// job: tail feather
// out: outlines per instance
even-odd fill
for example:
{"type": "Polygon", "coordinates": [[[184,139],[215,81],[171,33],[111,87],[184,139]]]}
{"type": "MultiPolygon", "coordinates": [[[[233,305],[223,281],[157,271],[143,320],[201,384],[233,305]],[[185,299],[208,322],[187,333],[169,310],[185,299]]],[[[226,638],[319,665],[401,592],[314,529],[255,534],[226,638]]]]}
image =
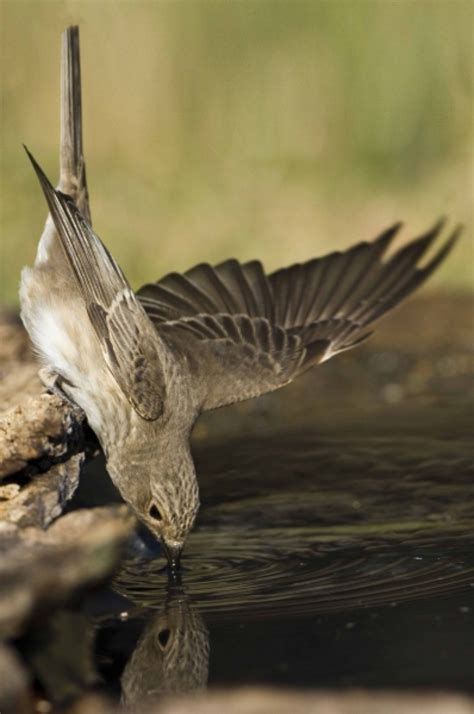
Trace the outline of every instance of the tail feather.
{"type": "Polygon", "coordinates": [[[61,69],[61,117],[60,140],[60,178],[59,187],[62,192],[71,196],[85,219],[91,224],[88,190],[87,186],[85,162],[83,152],[82,125],[82,105],[79,30],[78,26],[71,26],[66,29],[62,36],[61,69]]]}

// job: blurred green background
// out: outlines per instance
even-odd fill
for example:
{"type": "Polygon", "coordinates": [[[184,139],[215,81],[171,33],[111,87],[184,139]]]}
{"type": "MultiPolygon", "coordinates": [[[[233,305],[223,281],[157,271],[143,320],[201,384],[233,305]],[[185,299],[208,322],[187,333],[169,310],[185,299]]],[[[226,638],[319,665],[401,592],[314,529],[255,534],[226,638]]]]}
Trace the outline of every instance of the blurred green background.
{"type": "Polygon", "coordinates": [[[441,213],[466,224],[463,241],[429,286],[467,289],[473,285],[473,111],[472,94],[474,2],[456,1],[268,1],[82,2],[1,0],[1,269],[0,302],[15,304],[21,265],[32,263],[45,216],[45,205],[20,143],[26,143],[54,182],[57,178],[60,34],[67,24],[79,23],[81,30],[85,147],[94,226],[136,287],[172,269],[183,270],[200,261],[216,262],[228,257],[261,258],[270,269],[373,237],[394,220],[406,220],[404,239],[427,228],[441,213]]]}

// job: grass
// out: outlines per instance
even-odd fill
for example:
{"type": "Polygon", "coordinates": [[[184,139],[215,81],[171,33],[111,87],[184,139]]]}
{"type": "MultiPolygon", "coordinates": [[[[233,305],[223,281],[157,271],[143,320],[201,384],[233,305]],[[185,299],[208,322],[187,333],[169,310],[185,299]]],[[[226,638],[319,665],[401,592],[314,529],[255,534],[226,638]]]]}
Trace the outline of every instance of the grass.
{"type": "Polygon", "coordinates": [[[204,0],[113,2],[4,0],[0,3],[2,100],[0,129],[1,255],[0,302],[16,304],[20,268],[32,263],[45,215],[44,203],[20,144],[26,143],[54,181],[57,169],[59,44],[62,29],[73,22],[81,25],[85,142],[94,225],[135,286],[173,269],[182,270],[201,260],[216,262],[232,255],[243,259],[261,257],[270,269],[373,237],[388,224],[401,218],[407,221],[406,237],[424,229],[442,213],[467,225],[462,243],[430,286],[465,289],[473,286],[472,188],[473,184],[472,25],[474,6],[469,0],[332,1],[204,0]]]}

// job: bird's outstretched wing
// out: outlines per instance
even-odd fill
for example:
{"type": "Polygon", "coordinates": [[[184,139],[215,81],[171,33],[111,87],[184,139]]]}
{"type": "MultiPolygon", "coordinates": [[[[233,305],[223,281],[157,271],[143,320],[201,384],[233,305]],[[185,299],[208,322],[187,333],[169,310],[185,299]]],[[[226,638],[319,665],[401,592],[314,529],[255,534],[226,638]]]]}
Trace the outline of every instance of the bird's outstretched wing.
{"type": "Polygon", "coordinates": [[[202,386],[203,409],[210,409],[259,395],[282,386],[310,367],[356,345],[369,335],[368,326],[410,294],[432,273],[452,248],[458,233],[458,228],[424,267],[416,266],[445,225],[441,221],[424,235],[401,248],[391,257],[383,259],[388,247],[400,227],[400,223],[388,229],[373,242],[362,242],[343,252],[337,252],[266,275],[260,262],[254,261],[242,264],[235,260],[229,260],[213,267],[202,263],[183,274],[171,273],[156,283],[144,285],[136,294],[160,335],[173,345],[187,346],[196,375],[196,383],[202,386]]]}
{"type": "Polygon", "coordinates": [[[120,388],[138,414],[146,420],[156,420],[162,412],[165,393],[165,382],[156,345],[157,336],[143,308],[135,296],[121,270],[91,227],[81,214],[70,197],[62,192],[55,190],[33,157],[27,152],[38,177],[73,275],[82,294],[89,318],[100,342],[107,365],[120,388]]]}

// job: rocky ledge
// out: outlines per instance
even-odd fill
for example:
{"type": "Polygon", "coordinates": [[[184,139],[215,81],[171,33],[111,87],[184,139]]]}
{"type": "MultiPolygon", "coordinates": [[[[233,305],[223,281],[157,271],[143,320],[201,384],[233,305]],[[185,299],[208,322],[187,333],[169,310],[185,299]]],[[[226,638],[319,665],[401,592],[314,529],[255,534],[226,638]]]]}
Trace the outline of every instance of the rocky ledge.
{"type": "Polygon", "coordinates": [[[65,512],[78,485],[81,468],[85,457],[82,414],[58,397],[46,392],[38,377],[38,367],[29,345],[27,337],[16,316],[2,311],[0,315],[0,640],[0,712],[28,712],[33,710],[29,676],[9,645],[10,641],[22,636],[32,621],[52,612],[74,598],[83,591],[108,578],[119,561],[123,545],[134,526],[134,520],[126,506],[114,506],[65,512]]]}

